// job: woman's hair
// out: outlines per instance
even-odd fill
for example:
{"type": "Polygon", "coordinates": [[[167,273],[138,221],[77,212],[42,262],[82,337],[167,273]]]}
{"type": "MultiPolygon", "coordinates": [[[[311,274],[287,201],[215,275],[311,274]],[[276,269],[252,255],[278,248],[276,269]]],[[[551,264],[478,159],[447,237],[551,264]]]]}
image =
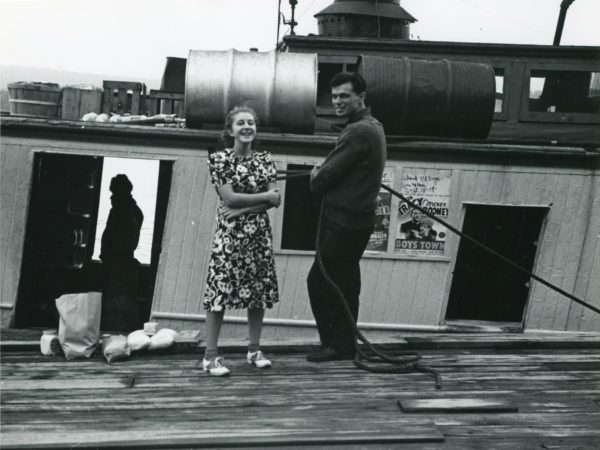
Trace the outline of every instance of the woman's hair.
{"type": "Polygon", "coordinates": [[[245,112],[252,114],[252,115],[257,126],[259,122],[258,117],[256,113],[252,108],[245,106],[237,106],[230,110],[225,119],[223,131],[222,129],[221,134],[221,140],[225,147],[232,148],[234,144],[234,138],[230,134],[234,120],[235,116],[239,113],[245,112]]]}

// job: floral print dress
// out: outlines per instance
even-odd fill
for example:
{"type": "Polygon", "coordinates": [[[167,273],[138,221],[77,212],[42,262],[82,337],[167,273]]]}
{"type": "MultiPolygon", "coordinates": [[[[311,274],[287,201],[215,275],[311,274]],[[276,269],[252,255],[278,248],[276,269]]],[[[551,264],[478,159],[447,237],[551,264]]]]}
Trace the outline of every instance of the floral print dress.
{"type": "MultiPolygon", "coordinates": [[[[233,219],[228,220],[218,211],[217,216],[217,227],[212,246],[203,305],[205,309],[217,312],[225,309],[256,308],[271,308],[278,300],[278,290],[274,262],[271,227],[267,211],[263,212],[243,214],[233,219]]],[[[215,189],[227,183],[231,184],[234,192],[251,194],[267,191],[268,184],[275,181],[277,175],[275,166],[269,153],[252,151],[248,158],[237,157],[232,150],[228,148],[211,154],[208,161],[210,176],[215,189]]]]}

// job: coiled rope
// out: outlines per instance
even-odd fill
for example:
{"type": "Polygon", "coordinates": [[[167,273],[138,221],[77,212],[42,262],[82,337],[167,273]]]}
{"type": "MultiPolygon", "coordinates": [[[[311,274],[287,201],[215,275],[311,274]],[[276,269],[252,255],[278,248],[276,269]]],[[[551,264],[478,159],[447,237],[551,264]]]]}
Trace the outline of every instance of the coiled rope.
{"type": "MultiPolygon", "coordinates": [[[[376,373],[401,373],[420,372],[428,374],[434,378],[436,388],[441,389],[442,380],[440,374],[435,370],[418,363],[423,358],[418,352],[410,351],[395,352],[392,354],[381,351],[368,340],[357,327],[355,319],[350,310],[346,299],[343,293],[328,273],[321,256],[321,230],[325,207],[323,198],[320,207],[316,238],[316,256],[321,274],[334,291],[336,297],[343,307],[346,318],[352,326],[354,337],[355,353],[354,364],[364,370],[376,373]],[[359,342],[363,344],[365,348],[361,348],[359,342]]],[[[284,175],[277,178],[279,180],[309,176],[311,172],[301,171],[277,171],[284,175]]]]}

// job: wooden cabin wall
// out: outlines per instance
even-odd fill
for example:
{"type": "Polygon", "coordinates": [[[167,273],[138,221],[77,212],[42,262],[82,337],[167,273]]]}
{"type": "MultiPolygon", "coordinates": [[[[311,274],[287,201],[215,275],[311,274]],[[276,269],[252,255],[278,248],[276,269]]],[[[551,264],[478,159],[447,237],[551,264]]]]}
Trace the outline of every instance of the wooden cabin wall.
{"type": "MultiPolygon", "coordinates": [[[[575,292],[590,303],[600,306],[594,275],[599,269],[599,259],[593,259],[599,244],[597,225],[600,221],[600,213],[597,202],[598,184],[595,173],[586,169],[542,167],[527,167],[491,164],[420,162],[389,159],[388,166],[395,166],[395,188],[399,190],[399,181],[403,173],[438,175],[451,178],[449,222],[460,227],[464,214],[464,205],[468,203],[513,206],[548,206],[549,210],[540,238],[540,246],[534,271],[569,292],[575,292]]],[[[372,333],[389,325],[419,325],[432,328],[444,323],[444,317],[459,240],[450,232],[446,256],[415,258],[395,256],[391,250],[384,255],[366,254],[361,263],[363,287],[359,322],[372,333]]],[[[274,309],[267,312],[263,335],[268,338],[316,338],[306,288],[306,278],[313,260],[313,252],[281,250],[281,220],[285,204],[275,212],[274,228],[277,270],[281,299],[274,309]],[[294,322],[289,326],[279,326],[280,320],[294,322]]],[[[595,321],[580,307],[538,283],[533,283],[524,319],[524,329],[600,331],[599,321],[595,321]]],[[[227,312],[230,321],[225,323],[223,337],[246,337],[245,311],[227,312]]],[[[288,163],[303,164],[318,164],[323,157],[274,154],[278,168],[285,168],[288,163]]],[[[194,318],[188,305],[185,310],[175,306],[161,311],[184,311],[194,318]]],[[[172,320],[170,326],[186,327],[186,320],[172,320]]],[[[393,200],[392,211],[397,210],[397,201],[393,200]]],[[[389,230],[395,230],[394,217],[389,230]]],[[[153,309],[159,318],[161,310],[153,309]]]]}
{"type": "MultiPolygon", "coordinates": [[[[3,137],[1,164],[2,194],[0,199],[2,278],[1,298],[3,327],[7,324],[16,300],[34,152],[39,151],[121,157],[169,160],[174,162],[170,199],[152,309],[153,316],[163,324],[178,329],[202,328],[203,313],[201,302],[218,198],[209,181],[206,163],[208,150],[177,148],[175,142],[168,147],[92,142],[83,142],[3,137]]],[[[600,194],[597,169],[566,168],[529,165],[451,161],[406,159],[399,153],[391,153],[387,166],[395,167],[395,186],[397,190],[403,173],[440,175],[451,178],[449,222],[461,228],[465,203],[524,206],[551,206],[543,227],[534,272],[600,307],[600,194]]],[[[443,322],[459,240],[450,233],[445,256],[420,258],[396,256],[391,245],[385,255],[366,255],[361,263],[363,292],[359,321],[367,330],[405,324],[435,327],[443,322]]],[[[280,246],[283,206],[271,214],[275,239],[276,261],[281,300],[274,309],[267,312],[264,336],[270,338],[316,338],[306,290],[306,277],[313,260],[313,252],[282,250],[280,246]]],[[[600,323],[591,311],[585,310],[538,283],[533,283],[526,311],[525,329],[600,331],[600,323]]],[[[321,162],[326,153],[316,151],[302,155],[284,153],[278,149],[273,151],[278,167],[284,169],[287,163],[315,164],[321,162]]],[[[242,337],[246,336],[245,311],[235,311],[227,314],[229,321],[223,329],[223,337],[242,337]]],[[[395,218],[393,212],[390,230],[395,230],[395,218]]],[[[395,199],[391,211],[398,207],[395,199]]]]}
{"type": "Polygon", "coordinates": [[[0,327],[7,327],[10,323],[17,294],[21,265],[31,182],[31,175],[33,163],[33,154],[27,145],[23,145],[20,141],[13,142],[9,139],[3,138],[1,143],[0,160],[0,289],[0,327]]]}

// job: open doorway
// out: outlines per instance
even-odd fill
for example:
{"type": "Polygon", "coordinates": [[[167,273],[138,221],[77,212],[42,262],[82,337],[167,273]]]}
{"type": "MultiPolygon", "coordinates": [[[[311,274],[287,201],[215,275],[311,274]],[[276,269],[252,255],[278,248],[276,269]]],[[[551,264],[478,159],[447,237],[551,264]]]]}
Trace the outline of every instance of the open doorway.
{"type": "Polygon", "coordinates": [[[66,293],[102,291],[105,284],[105,272],[99,259],[100,243],[110,204],[110,192],[108,188],[111,178],[118,173],[126,174],[134,186],[132,193],[145,215],[135,256],[140,263],[137,268],[138,280],[135,286],[140,325],[149,318],[167,209],[173,162],[167,161],[44,153],[37,153],[35,157],[19,289],[13,327],[57,327],[59,322],[54,300],[66,293]]]}
{"type": "MultiPolygon", "coordinates": [[[[451,287],[446,315],[446,320],[471,320],[501,322],[522,322],[525,307],[529,292],[530,278],[525,274],[467,240],[461,239],[459,246],[451,287]]],[[[463,227],[463,232],[529,271],[532,270],[543,220],[547,212],[547,208],[480,205],[467,205],[463,227]]]]}

